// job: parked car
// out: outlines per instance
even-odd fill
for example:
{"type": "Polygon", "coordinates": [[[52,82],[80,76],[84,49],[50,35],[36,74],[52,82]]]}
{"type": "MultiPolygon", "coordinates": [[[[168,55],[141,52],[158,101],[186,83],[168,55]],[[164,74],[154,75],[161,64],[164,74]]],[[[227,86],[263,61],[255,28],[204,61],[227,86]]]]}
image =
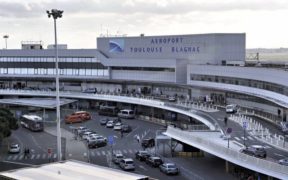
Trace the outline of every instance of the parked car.
{"type": "Polygon", "coordinates": [[[146,151],[137,151],[135,154],[136,159],[140,160],[141,161],[146,161],[146,159],[147,159],[152,155],[146,151]]]}
{"type": "Polygon", "coordinates": [[[180,172],[178,167],[173,163],[165,163],[161,165],[160,164],[159,168],[161,172],[163,172],[168,175],[172,174],[177,175],[175,174],[179,174],[179,172],[180,172]]]}
{"type": "Polygon", "coordinates": [[[238,106],[235,104],[230,104],[226,106],[226,113],[236,113],[238,110],[238,106]]]}
{"type": "Polygon", "coordinates": [[[122,130],[122,123],[119,122],[115,124],[113,128],[114,130],[118,131],[122,130]]]}
{"type": "Polygon", "coordinates": [[[122,126],[122,132],[128,133],[132,131],[132,130],[131,126],[124,124],[122,126]]]}
{"type": "Polygon", "coordinates": [[[288,166],[288,158],[283,158],[285,159],[281,159],[277,162],[282,165],[288,166]]]}
{"type": "Polygon", "coordinates": [[[108,118],[105,118],[100,120],[100,125],[106,125],[109,120],[108,118]]]}
{"type": "Polygon", "coordinates": [[[100,141],[96,140],[94,141],[90,141],[88,144],[88,148],[94,148],[103,147],[107,145],[108,144],[104,141],[100,141]]]}
{"type": "Polygon", "coordinates": [[[100,135],[96,135],[98,136],[93,136],[87,141],[88,143],[92,141],[101,141],[107,143],[107,139],[104,137],[100,135]]]}
{"type": "Polygon", "coordinates": [[[91,132],[93,131],[87,128],[85,129],[84,129],[80,131],[79,132],[78,134],[81,138],[83,134],[87,132],[91,132]]]}
{"type": "Polygon", "coordinates": [[[109,121],[106,123],[106,127],[109,128],[113,128],[114,124],[113,121],[109,121]]]}
{"type": "Polygon", "coordinates": [[[266,158],[267,154],[265,148],[263,146],[259,145],[252,145],[250,146],[249,146],[240,150],[240,152],[253,156],[257,157],[266,158]]]}
{"type": "Polygon", "coordinates": [[[79,133],[88,129],[88,128],[81,126],[76,129],[77,133],[77,134],[81,134],[79,133]]]}
{"type": "Polygon", "coordinates": [[[9,148],[9,153],[20,153],[21,150],[19,144],[14,143],[10,145],[9,148]]]}
{"type": "Polygon", "coordinates": [[[84,132],[81,136],[81,137],[83,140],[87,140],[89,135],[91,134],[95,134],[95,133],[91,131],[88,131],[84,132]]]}
{"type": "Polygon", "coordinates": [[[91,133],[91,135],[90,133],[86,139],[87,142],[91,141],[90,140],[95,138],[96,137],[101,136],[99,134],[95,133],[91,133]]]}
{"type": "Polygon", "coordinates": [[[147,164],[153,167],[159,167],[162,163],[163,165],[163,162],[161,158],[160,157],[152,156],[150,157],[146,160],[146,162],[147,164]]]}
{"type": "Polygon", "coordinates": [[[135,170],[135,167],[133,159],[129,158],[123,158],[125,159],[121,159],[119,163],[120,168],[124,170],[135,170]]]}
{"type": "Polygon", "coordinates": [[[154,138],[146,138],[142,140],[141,145],[141,146],[145,148],[150,147],[154,147],[155,146],[155,142],[154,138]]]}
{"type": "Polygon", "coordinates": [[[119,164],[119,163],[124,157],[122,153],[113,153],[112,160],[115,164],[119,164]]]}

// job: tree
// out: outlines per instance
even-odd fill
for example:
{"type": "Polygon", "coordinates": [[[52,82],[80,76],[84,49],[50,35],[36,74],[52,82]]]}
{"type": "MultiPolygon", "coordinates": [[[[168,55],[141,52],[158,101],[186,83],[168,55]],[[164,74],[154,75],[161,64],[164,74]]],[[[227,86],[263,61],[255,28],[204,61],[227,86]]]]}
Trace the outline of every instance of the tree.
{"type": "Polygon", "coordinates": [[[18,129],[18,125],[17,120],[9,110],[4,108],[0,108],[0,142],[3,138],[8,137],[11,135],[11,129],[14,130],[18,129]]]}

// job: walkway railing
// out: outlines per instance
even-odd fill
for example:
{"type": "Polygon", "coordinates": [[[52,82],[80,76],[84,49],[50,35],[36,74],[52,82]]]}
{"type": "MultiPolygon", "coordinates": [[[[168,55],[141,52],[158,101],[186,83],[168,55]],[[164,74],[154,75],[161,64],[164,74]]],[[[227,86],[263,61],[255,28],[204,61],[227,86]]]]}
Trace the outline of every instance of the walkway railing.
{"type": "Polygon", "coordinates": [[[283,150],[288,151],[288,143],[285,142],[285,136],[273,133],[270,132],[268,128],[262,127],[264,126],[260,123],[254,120],[250,117],[243,115],[231,115],[228,119],[237,123],[241,126],[243,126],[244,121],[245,122],[247,127],[246,128],[247,131],[253,136],[259,140],[269,144],[279,149],[283,150]]]}
{"type": "Polygon", "coordinates": [[[251,156],[244,154],[232,149],[223,146],[216,143],[211,140],[202,138],[202,137],[192,135],[190,132],[181,130],[173,127],[169,126],[167,130],[164,134],[169,136],[180,141],[198,148],[207,152],[214,155],[231,162],[247,168],[267,175],[281,179],[287,179],[288,175],[288,166],[281,165],[274,162],[269,161],[251,156]]]}
{"type": "MultiPolygon", "coordinates": [[[[143,105],[147,106],[154,107],[171,111],[186,115],[195,119],[196,119],[206,125],[209,129],[214,130],[218,128],[218,124],[214,124],[217,122],[211,122],[208,120],[196,114],[195,115],[195,111],[188,107],[185,108],[176,104],[172,106],[171,103],[169,103],[154,99],[153,97],[145,97],[141,96],[137,97],[131,96],[122,96],[118,94],[114,93],[104,94],[94,94],[77,92],[61,91],[60,93],[60,97],[63,98],[68,98],[87,99],[91,99],[109,101],[123,102],[126,103],[143,105]]],[[[1,89],[3,90],[0,90],[0,94],[15,95],[39,96],[47,97],[55,97],[55,93],[54,91],[32,90],[9,90],[5,89],[5,90],[1,89]]]]}

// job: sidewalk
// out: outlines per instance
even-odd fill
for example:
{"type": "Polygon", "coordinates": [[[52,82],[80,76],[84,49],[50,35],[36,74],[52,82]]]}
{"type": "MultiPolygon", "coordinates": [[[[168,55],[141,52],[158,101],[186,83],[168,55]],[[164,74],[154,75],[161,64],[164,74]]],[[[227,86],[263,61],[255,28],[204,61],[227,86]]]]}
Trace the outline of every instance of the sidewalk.
{"type": "MultiPolygon", "coordinates": [[[[86,162],[88,161],[87,156],[87,150],[86,146],[82,141],[78,141],[74,139],[74,134],[70,132],[65,129],[61,129],[61,136],[66,139],[66,156],[65,154],[66,159],[72,159],[86,162]]],[[[56,127],[54,126],[50,127],[45,127],[45,132],[55,136],[56,134],[56,127]]]]}

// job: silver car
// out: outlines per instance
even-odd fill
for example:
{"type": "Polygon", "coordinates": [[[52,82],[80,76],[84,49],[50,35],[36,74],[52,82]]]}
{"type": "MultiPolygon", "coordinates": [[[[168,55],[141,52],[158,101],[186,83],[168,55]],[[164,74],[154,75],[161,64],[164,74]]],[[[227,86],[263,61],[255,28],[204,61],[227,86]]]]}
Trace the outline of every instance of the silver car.
{"type": "Polygon", "coordinates": [[[277,162],[279,162],[279,164],[283,165],[288,166],[288,158],[283,158],[285,159],[281,159],[277,162]]]}
{"type": "Polygon", "coordinates": [[[175,167],[177,166],[173,163],[165,163],[159,166],[161,172],[163,172],[168,175],[172,175],[170,174],[176,175],[180,173],[178,172],[180,172],[178,167],[175,167]]]}
{"type": "Polygon", "coordinates": [[[265,148],[263,146],[259,145],[252,145],[250,146],[249,146],[240,150],[240,152],[253,156],[257,157],[266,158],[267,154],[265,148]]]}
{"type": "Polygon", "coordinates": [[[114,153],[112,159],[112,160],[115,164],[119,164],[120,162],[124,157],[122,153],[114,153]]]}
{"type": "Polygon", "coordinates": [[[20,153],[20,148],[19,144],[11,144],[9,148],[9,153],[20,153]]]}
{"type": "Polygon", "coordinates": [[[126,170],[135,170],[135,167],[133,159],[129,158],[125,158],[121,160],[120,159],[119,165],[121,169],[126,170]]]}

